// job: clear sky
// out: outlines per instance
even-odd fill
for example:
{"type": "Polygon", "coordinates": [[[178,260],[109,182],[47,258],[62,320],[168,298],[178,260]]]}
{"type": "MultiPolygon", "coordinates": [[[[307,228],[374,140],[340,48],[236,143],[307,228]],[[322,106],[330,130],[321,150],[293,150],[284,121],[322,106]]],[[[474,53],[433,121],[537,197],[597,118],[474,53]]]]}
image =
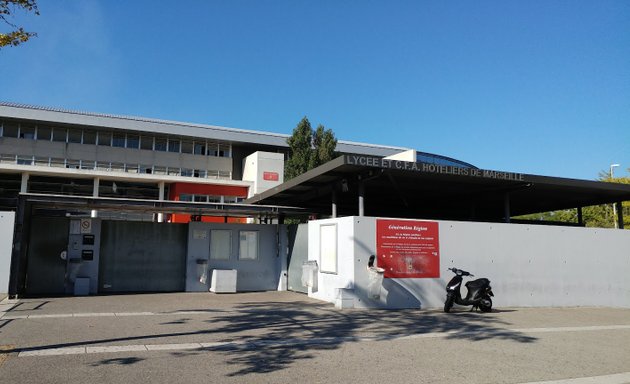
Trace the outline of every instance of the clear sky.
{"type": "Polygon", "coordinates": [[[137,0],[38,0],[41,16],[19,14],[13,21],[40,35],[21,47],[0,49],[0,100],[76,110],[166,119],[290,134],[302,116],[333,130],[339,139],[405,147],[458,158],[482,168],[593,180],[612,163],[621,163],[614,175],[628,177],[630,165],[630,1],[576,1],[429,1],[183,0],[179,1],[137,0]]]}

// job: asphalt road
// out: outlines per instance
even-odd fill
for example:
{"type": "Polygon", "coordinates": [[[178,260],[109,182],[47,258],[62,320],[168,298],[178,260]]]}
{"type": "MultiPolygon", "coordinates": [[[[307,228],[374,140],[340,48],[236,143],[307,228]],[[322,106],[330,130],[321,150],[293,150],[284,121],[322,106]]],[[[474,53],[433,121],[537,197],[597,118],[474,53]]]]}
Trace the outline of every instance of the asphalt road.
{"type": "Polygon", "coordinates": [[[0,383],[131,383],[135,382],[168,383],[408,383],[536,383],[554,380],[563,384],[604,383],[613,384],[630,383],[630,309],[598,308],[500,308],[488,314],[469,312],[463,307],[449,314],[427,310],[341,310],[299,294],[283,292],[225,295],[195,293],[32,299],[0,305],[0,311],[12,308],[0,316],[0,383]]]}

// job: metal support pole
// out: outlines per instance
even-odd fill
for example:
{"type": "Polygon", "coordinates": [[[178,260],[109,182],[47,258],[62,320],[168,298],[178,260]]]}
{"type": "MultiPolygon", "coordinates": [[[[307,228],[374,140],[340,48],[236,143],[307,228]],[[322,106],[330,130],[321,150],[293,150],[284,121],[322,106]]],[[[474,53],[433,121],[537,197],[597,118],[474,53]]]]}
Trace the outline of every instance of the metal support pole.
{"type": "Polygon", "coordinates": [[[620,229],[624,229],[624,218],[623,211],[622,202],[618,202],[616,203],[617,213],[617,218],[618,228],[620,229]]]}
{"type": "Polygon", "coordinates": [[[505,193],[504,198],[504,222],[506,223],[510,223],[511,219],[510,206],[510,198],[509,193],[505,193]]]}
{"type": "MultiPolygon", "coordinates": [[[[165,186],[165,182],[162,181],[158,183],[159,191],[159,195],[158,200],[160,201],[164,201],[165,186]]],[[[161,223],[162,222],[164,221],[164,214],[160,212],[159,214],[158,212],[158,219],[157,221],[161,223]]]]}
{"type": "Polygon", "coordinates": [[[364,216],[364,195],[365,193],[364,182],[359,176],[358,194],[359,212],[358,216],[364,216]]]}
{"type": "MultiPolygon", "coordinates": [[[[100,179],[101,178],[95,177],[93,181],[93,197],[97,198],[98,196],[99,198],[100,179]]],[[[94,209],[92,210],[91,211],[91,218],[97,218],[98,216],[98,211],[94,209]]]]}
{"type": "Polygon", "coordinates": [[[29,173],[25,172],[23,173],[22,173],[20,193],[27,193],[28,191],[28,187],[29,173]]]}
{"type": "Polygon", "coordinates": [[[332,218],[337,218],[337,193],[336,189],[333,189],[332,194],[332,218]]]}
{"type": "Polygon", "coordinates": [[[583,218],[583,209],[582,207],[578,207],[577,210],[577,220],[579,225],[582,226],[584,225],[583,218]]]}
{"type": "Polygon", "coordinates": [[[16,299],[19,293],[22,253],[25,252],[25,244],[26,240],[27,226],[25,222],[26,212],[26,201],[24,197],[18,197],[18,202],[15,217],[15,222],[13,240],[13,246],[11,256],[10,273],[9,278],[8,295],[10,299],[16,299]]]}

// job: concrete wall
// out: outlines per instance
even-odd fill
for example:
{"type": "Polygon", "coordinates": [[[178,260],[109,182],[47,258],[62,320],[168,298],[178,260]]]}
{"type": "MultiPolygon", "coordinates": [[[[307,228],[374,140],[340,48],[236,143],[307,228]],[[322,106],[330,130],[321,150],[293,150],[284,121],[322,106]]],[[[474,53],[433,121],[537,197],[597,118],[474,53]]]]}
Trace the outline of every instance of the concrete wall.
{"type": "Polygon", "coordinates": [[[4,299],[8,293],[12,248],[14,231],[15,213],[3,211],[0,214],[0,300],[4,299]]]}
{"type": "Polygon", "coordinates": [[[186,273],[186,291],[208,291],[212,274],[208,273],[206,284],[200,282],[196,264],[198,259],[207,260],[207,268],[211,271],[215,269],[237,269],[237,291],[262,291],[286,289],[286,226],[272,225],[232,224],[192,222],[189,225],[186,273]],[[215,260],[210,258],[211,229],[231,230],[231,251],[228,260],[215,260]],[[258,260],[239,260],[239,232],[241,231],[259,231],[258,260]],[[277,246],[280,238],[282,247],[277,246]]]}
{"type": "Polygon", "coordinates": [[[253,188],[250,188],[249,197],[255,195],[282,184],[284,179],[284,155],[281,153],[274,153],[258,151],[246,157],[243,161],[243,173],[242,180],[253,182],[253,188]]]}
{"type": "Polygon", "coordinates": [[[371,254],[376,254],[376,217],[352,217],[309,222],[309,260],[319,260],[319,225],[336,222],[338,226],[338,242],[339,270],[337,275],[319,273],[317,292],[311,292],[312,297],[339,304],[343,298],[354,307],[409,308],[421,308],[442,307],[445,296],[445,284],[453,275],[447,268],[456,267],[467,270],[479,277],[489,277],[495,294],[494,303],[498,307],[513,306],[597,306],[630,307],[630,283],[626,276],[630,270],[630,231],[603,229],[507,224],[439,221],[440,260],[440,278],[414,279],[384,279],[378,300],[367,295],[368,281],[367,260],[371,254]]]}

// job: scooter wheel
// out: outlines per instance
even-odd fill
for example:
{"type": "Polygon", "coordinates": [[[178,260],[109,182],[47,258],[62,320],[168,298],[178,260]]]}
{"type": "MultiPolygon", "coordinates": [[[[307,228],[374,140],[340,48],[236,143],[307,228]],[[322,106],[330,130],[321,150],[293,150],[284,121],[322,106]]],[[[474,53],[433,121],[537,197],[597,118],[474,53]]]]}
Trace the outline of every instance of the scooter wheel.
{"type": "Polygon", "coordinates": [[[445,302],[444,307],[444,311],[445,313],[449,313],[453,305],[454,299],[452,296],[448,296],[445,302]]]}
{"type": "Polygon", "coordinates": [[[490,297],[486,297],[482,299],[481,299],[479,303],[479,307],[482,312],[490,312],[492,307],[492,301],[490,297]]]}

